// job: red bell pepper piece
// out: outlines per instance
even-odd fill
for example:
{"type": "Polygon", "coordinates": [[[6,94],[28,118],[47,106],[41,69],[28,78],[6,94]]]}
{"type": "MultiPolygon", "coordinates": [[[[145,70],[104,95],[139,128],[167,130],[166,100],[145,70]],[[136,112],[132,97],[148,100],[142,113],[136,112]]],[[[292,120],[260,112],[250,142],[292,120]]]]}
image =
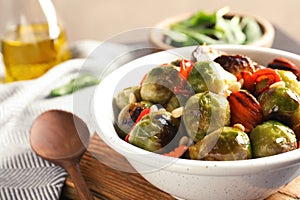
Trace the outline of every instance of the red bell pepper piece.
{"type": "Polygon", "coordinates": [[[194,65],[194,63],[192,61],[183,59],[183,60],[180,61],[180,73],[186,80],[188,77],[188,76],[194,65]]]}
{"type": "Polygon", "coordinates": [[[135,124],[139,122],[142,118],[143,117],[148,114],[150,113],[150,108],[146,108],[143,110],[142,111],[135,122],[135,124]]]}
{"type": "Polygon", "coordinates": [[[126,134],[125,141],[128,142],[129,141],[130,133],[133,128],[142,118],[144,116],[150,113],[150,108],[146,108],[143,110],[142,111],[139,115],[133,126],[127,135],[126,134]]]}

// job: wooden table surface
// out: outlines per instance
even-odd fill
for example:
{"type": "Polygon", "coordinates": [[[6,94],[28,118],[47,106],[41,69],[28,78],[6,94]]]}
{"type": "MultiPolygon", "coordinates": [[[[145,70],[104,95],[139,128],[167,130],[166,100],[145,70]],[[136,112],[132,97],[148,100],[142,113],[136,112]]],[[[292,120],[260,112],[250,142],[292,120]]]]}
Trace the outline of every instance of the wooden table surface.
{"type": "MultiPolygon", "coordinates": [[[[130,165],[125,158],[110,148],[101,140],[97,134],[94,134],[87,151],[83,157],[80,164],[83,175],[87,183],[95,198],[105,200],[114,199],[126,200],[124,199],[137,200],[145,199],[150,200],[171,200],[175,198],[166,193],[161,191],[145,180],[142,176],[137,173],[128,173],[113,169],[99,161],[103,160],[107,163],[110,162],[117,165],[122,168],[131,169],[135,171],[130,165]]],[[[289,200],[300,199],[300,176],[286,186],[271,196],[266,200],[289,200]]],[[[71,179],[68,176],[62,195],[62,199],[77,199],[76,193],[71,179]]]]}

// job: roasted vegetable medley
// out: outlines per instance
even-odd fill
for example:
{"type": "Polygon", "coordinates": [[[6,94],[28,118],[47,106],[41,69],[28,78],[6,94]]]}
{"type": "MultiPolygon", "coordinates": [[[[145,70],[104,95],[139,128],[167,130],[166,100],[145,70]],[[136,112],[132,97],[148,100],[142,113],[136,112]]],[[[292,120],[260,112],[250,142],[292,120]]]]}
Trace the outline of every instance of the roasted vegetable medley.
{"type": "Polygon", "coordinates": [[[117,131],[120,137],[131,144],[149,151],[173,157],[178,157],[187,159],[220,161],[249,159],[270,156],[290,151],[299,148],[300,130],[300,84],[299,80],[300,74],[299,68],[291,61],[284,58],[273,58],[266,67],[259,64],[246,55],[231,55],[208,46],[204,45],[196,48],[192,53],[190,60],[180,59],[155,67],[142,77],[139,85],[126,88],[118,93],[115,102],[119,110],[115,125],[117,131]]]}

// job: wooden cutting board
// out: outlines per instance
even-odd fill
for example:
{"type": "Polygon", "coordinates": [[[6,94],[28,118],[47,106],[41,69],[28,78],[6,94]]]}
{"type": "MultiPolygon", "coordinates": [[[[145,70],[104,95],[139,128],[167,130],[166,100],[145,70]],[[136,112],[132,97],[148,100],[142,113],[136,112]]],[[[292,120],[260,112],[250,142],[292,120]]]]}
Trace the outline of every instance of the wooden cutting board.
{"type": "MultiPolygon", "coordinates": [[[[97,134],[94,134],[89,145],[88,150],[83,157],[80,164],[83,175],[87,183],[95,198],[96,199],[100,199],[107,200],[111,199],[118,200],[118,199],[123,200],[127,199],[134,200],[146,199],[149,200],[173,200],[174,198],[168,194],[156,188],[137,173],[127,173],[112,168],[99,161],[103,160],[107,163],[110,163],[123,169],[128,169],[135,171],[123,156],[113,150],[102,141],[97,134]]],[[[271,196],[266,200],[289,200],[300,199],[300,176],[286,186],[271,196]]],[[[62,195],[62,199],[77,199],[75,188],[70,178],[68,177],[65,184],[62,195]]]]}

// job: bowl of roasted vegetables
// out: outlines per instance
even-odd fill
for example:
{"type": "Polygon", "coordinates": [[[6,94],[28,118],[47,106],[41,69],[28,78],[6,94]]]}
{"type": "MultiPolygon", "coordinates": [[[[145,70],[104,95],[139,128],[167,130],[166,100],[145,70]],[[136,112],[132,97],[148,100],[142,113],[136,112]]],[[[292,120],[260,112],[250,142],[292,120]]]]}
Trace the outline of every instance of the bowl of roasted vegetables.
{"type": "Polygon", "coordinates": [[[97,134],[111,147],[124,156],[134,168],[138,172],[153,185],[177,198],[184,199],[264,199],[292,180],[300,174],[300,81],[300,55],[274,49],[244,45],[202,45],[174,49],[151,54],[128,63],[109,74],[96,88],[91,106],[97,134]]]}
{"type": "Polygon", "coordinates": [[[175,48],[194,45],[211,44],[227,44],[250,45],[266,47],[271,47],[274,40],[275,33],[273,25],[265,18],[245,13],[231,12],[229,7],[225,7],[211,12],[204,10],[200,10],[194,13],[185,13],[167,18],[155,24],[153,29],[150,33],[149,39],[155,47],[165,50],[175,48]]]}

